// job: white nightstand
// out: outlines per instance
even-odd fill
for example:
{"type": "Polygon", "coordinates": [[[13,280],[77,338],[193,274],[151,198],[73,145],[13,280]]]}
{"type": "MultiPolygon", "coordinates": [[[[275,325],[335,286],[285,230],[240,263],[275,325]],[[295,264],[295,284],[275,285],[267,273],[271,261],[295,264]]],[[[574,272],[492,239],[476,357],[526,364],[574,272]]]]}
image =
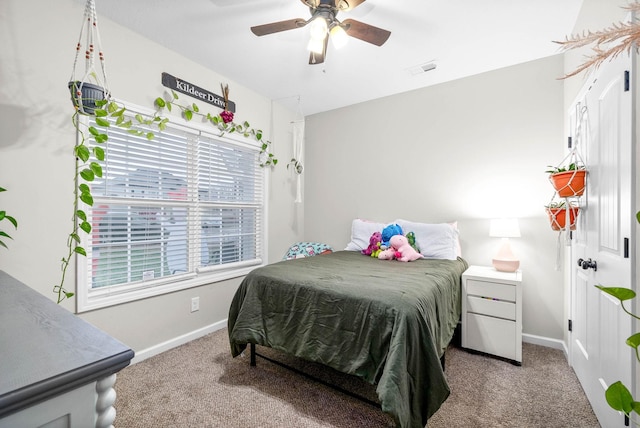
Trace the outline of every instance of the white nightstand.
{"type": "Polygon", "coordinates": [[[476,266],[471,266],[462,274],[462,347],[502,357],[513,361],[516,365],[521,365],[522,359],[522,276],[521,271],[513,272],[499,272],[492,267],[476,266]]]}

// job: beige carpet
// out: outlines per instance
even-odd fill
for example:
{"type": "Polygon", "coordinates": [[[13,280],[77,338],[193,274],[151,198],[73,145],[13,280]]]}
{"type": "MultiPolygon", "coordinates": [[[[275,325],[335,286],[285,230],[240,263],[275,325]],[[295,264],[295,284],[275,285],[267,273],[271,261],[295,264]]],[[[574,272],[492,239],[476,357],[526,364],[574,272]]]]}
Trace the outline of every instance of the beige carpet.
{"type": "MultiPolygon", "coordinates": [[[[257,367],[250,367],[248,356],[231,359],[226,328],[126,368],[118,373],[115,428],[157,427],[274,427],[310,427],[369,428],[394,426],[392,419],[375,407],[331,389],[258,357],[257,367]]],[[[599,425],[574,374],[560,351],[530,344],[523,344],[523,367],[517,367],[507,362],[449,347],[446,358],[446,375],[453,393],[428,423],[428,427],[546,427],[568,427],[595,428],[599,425]]],[[[269,349],[258,347],[259,352],[286,362],[375,400],[375,391],[370,385],[320,366],[278,354],[269,349]]]]}

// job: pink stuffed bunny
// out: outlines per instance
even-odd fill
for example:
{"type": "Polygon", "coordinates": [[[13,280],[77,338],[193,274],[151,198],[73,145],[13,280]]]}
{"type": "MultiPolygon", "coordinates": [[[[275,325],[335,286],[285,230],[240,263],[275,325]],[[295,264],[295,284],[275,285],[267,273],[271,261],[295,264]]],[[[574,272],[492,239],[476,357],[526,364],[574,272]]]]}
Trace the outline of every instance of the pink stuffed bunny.
{"type": "Polygon", "coordinates": [[[390,241],[391,249],[400,254],[396,258],[396,259],[403,262],[407,262],[416,260],[425,257],[420,253],[419,253],[409,244],[408,240],[405,236],[401,235],[394,235],[390,241]]]}

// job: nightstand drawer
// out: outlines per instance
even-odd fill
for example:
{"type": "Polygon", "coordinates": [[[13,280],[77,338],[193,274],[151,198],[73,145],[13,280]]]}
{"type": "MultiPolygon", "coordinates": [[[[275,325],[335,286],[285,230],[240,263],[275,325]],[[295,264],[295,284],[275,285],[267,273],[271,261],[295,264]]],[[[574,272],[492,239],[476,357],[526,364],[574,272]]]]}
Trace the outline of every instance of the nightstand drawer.
{"type": "Polygon", "coordinates": [[[517,346],[521,346],[520,342],[516,342],[514,338],[516,334],[516,322],[486,316],[468,313],[467,315],[466,334],[467,339],[465,347],[510,359],[521,361],[521,357],[517,350],[517,346]]]}
{"type": "Polygon", "coordinates": [[[473,296],[467,296],[467,312],[487,315],[512,320],[516,320],[516,307],[515,303],[504,301],[494,300],[490,298],[477,297],[473,296]]]}
{"type": "Polygon", "coordinates": [[[514,302],[516,301],[516,291],[515,286],[512,285],[481,281],[471,279],[466,280],[466,291],[467,295],[471,295],[492,298],[514,302]]]}

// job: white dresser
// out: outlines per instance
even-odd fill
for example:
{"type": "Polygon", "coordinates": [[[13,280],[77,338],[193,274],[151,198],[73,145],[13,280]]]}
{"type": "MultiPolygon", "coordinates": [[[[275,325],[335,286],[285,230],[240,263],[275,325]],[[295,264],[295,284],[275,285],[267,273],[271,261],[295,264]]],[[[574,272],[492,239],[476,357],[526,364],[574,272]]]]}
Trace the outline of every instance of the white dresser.
{"type": "Polygon", "coordinates": [[[510,360],[515,364],[521,365],[522,361],[522,274],[520,270],[516,272],[499,272],[492,267],[478,266],[471,266],[462,274],[462,347],[501,357],[510,360]]]}
{"type": "Polygon", "coordinates": [[[133,350],[2,271],[0,271],[0,371],[0,428],[44,427],[49,428],[112,428],[116,413],[114,405],[116,397],[114,386],[117,372],[129,364],[134,355],[133,350]]]}

